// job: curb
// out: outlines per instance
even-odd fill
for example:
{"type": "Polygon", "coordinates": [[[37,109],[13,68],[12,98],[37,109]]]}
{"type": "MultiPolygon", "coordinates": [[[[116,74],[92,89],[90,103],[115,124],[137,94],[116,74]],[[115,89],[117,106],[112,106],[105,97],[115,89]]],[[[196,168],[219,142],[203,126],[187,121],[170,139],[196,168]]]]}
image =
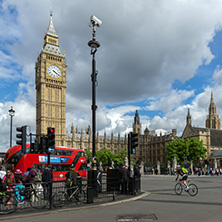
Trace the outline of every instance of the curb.
{"type": "Polygon", "coordinates": [[[0,216],[0,220],[2,221],[18,219],[19,217],[19,219],[38,216],[44,215],[48,215],[56,213],[60,213],[79,210],[91,209],[100,207],[104,207],[117,204],[123,203],[131,201],[134,201],[139,199],[145,197],[151,193],[149,192],[140,191],[145,193],[142,194],[131,198],[130,198],[122,200],[112,201],[114,202],[104,203],[98,204],[85,206],[79,207],[69,208],[57,210],[48,210],[48,211],[32,213],[28,214],[29,213],[21,215],[22,214],[20,214],[12,216],[4,215],[0,216]]]}

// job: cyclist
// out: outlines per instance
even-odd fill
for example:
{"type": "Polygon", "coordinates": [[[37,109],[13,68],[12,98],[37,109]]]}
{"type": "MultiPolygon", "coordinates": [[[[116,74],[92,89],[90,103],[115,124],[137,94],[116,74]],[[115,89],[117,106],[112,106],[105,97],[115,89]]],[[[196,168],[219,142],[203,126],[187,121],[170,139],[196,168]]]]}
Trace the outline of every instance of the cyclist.
{"type": "Polygon", "coordinates": [[[186,186],[185,191],[188,191],[189,189],[189,188],[187,184],[188,173],[186,169],[184,168],[182,169],[180,165],[177,165],[176,171],[177,175],[176,180],[175,180],[176,182],[181,174],[182,178],[182,181],[185,186],[186,186]]]}
{"type": "MultiPolygon", "coordinates": [[[[69,171],[65,174],[66,180],[66,187],[68,188],[67,191],[69,196],[71,196],[73,192],[76,192],[74,191],[78,188],[77,185],[77,175],[78,175],[76,171],[75,172],[74,167],[75,166],[71,165],[69,171]]],[[[74,193],[76,194],[74,196],[77,202],[78,205],[79,203],[79,198],[78,193],[74,193]]]]}

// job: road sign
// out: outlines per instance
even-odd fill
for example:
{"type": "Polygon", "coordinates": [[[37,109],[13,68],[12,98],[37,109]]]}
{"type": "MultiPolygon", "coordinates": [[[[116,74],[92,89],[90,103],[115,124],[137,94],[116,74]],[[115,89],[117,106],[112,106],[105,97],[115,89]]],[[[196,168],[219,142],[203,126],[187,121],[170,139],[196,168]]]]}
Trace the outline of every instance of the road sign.
{"type": "Polygon", "coordinates": [[[184,164],[187,164],[187,156],[185,156],[184,159],[184,164]]]}
{"type": "Polygon", "coordinates": [[[49,153],[53,153],[55,151],[55,147],[49,147],[48,150],[49,153]]]}

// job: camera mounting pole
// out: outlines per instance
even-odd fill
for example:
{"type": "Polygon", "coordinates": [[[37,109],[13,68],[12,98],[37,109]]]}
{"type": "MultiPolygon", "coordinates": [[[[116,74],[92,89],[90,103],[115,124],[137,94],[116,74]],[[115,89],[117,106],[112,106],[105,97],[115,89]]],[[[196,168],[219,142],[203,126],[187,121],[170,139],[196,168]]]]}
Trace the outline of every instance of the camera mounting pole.
{"type": "Polygon", "coordinates": [[[91,76],[92,86],[92,108],[91,106],[92,112],[92,152],[93,166],[93,170],[96,170],[96,143],[95,145],[96,141],[96,111],[97,107],[96,102],[96,90],[97,76],[98,72],[96,69],[95,52],[96,54],[97,48],[101,47],[100,46],[100,44],[97,40],[96,42],[96,27],[101,27],[99,26],[103,23],[94,15],[90,17],[91,27],[93,28],[92,35],[92,41],[91,39],[88,43],[88,45],[91,49],[92,61],[92,72],[91,76]]]}

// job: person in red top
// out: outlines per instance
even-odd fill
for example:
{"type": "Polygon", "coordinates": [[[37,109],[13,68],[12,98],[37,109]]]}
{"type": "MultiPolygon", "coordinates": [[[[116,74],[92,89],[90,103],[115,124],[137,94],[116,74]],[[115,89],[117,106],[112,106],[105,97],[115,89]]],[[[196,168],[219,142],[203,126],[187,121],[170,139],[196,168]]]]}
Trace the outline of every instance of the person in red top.
{"type": "MultiPolygon", "coordinates": [[[[6,175],[4,176],[2,180],[2,185],[3,183],[6,187],[8,192],[9,191],[10,191],[14,188],[16,187],[12,185],[16,184],[15,183],[15,178],[11,170],[9,169],[6,170],[6,175]]],[[[12,202],[10,200],[10,196],[6,196],[8,197],[7,202],[7,204],[12,204],[12,202]]]]}

